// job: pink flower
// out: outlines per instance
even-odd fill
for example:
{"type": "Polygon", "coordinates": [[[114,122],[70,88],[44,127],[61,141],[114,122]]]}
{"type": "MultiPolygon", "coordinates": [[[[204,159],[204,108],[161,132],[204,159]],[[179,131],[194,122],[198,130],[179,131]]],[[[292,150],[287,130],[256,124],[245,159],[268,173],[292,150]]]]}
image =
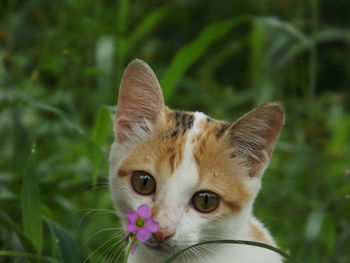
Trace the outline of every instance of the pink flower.
{"type": "Polygon", "coordinates": [[[143,204],[138,207],[137,211],[132,210],[127,212],[126,215],[128,219],[128,224],[126,228],[129,233],[136,233],[136,235],[137,239],[141,242],[145,242],[150,239],[152,233],[154,233],[158,231],[159,223],[151,217],[151,211],[148,205],[147,204],[143,204]]]}
{"type": "Polygon", "coordinates": [[[137,244],[133,244],[132,246],[131,253],[132,255],[134,253],[137,247],[137,244]]]}

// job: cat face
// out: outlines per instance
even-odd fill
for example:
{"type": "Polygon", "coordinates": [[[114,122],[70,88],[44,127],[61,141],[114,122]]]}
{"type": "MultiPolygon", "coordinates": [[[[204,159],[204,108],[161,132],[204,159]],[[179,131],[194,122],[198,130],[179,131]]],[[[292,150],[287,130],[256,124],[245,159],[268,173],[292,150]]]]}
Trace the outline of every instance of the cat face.
{"type": "Polygon", "coordinates": [[[170,253],[203,240],[229,238],[238,234],[251,212],[253,202],[259,190],[261,177],[269,162],[274,146],[284,122],[284,114],[282,106],[278,103],[268,103],[254,109],[233,123],[214,120],[199,112],[184,112],[171,110],[164,105],[162,93],[156,76],[147,64],[139,60],[135,60],[125,70],[120,87],[115,126],[115,141],[112,146],[110,158],[110,187],[112,198],[118,211],[124,214],[129,210],[134,210],[140,205],[146,203],[151,209],[152,215],[159,223],[159,231],[144,245],[152,251],[158,253],[170,253]]]}

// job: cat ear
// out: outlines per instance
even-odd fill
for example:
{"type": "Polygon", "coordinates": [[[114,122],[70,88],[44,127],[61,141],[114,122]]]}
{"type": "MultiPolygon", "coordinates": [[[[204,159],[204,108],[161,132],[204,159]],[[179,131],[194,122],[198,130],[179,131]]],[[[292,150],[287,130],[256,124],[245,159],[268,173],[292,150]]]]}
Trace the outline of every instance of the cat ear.
{"type": "Polygon", "coordinates": [[[252,177],[262,175],[268,165],[277,140],[284,123],[284,110],[282,104],[274,102],[270,103],[267,103],[257,107],[244,115],[232,124],[229,131],[230,148],[233,149],[232,156],[244,157],[245,163],[249,169],[249,175],[252,177]]]}
{"type": "Polygon", "coordinates": [[[140,139],[147,134],[158,120],[165,110],[164,102],[162,92],[156,76],[148,64],[138,59],[134,59],[126,68],[122,77],[119,93],[116,116],[115,127],[116,138],[120,142],[128,140],[140,139]]]}

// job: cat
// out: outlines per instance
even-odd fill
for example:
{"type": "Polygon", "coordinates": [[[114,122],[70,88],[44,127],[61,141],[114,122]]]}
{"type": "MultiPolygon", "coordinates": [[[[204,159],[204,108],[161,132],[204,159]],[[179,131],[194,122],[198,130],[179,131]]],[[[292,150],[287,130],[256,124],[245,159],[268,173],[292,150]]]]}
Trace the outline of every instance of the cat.
{"type": "MultiPolygon", "coordinates": [[[[247,113],[233,123],[215,120],[200,112],[188,112],[172,110],[165,106],[161,89],[156,76],[147,63],[137,59],[127,66],[121,80],[114,129],[115,139],[110,151],[110,169],[109,180],[111,196],[117,211],[123,214],[130,210],[136,210],[139,205],[146,204],[151,208],[152,215],[159,223],[159,229],[150,240],[140,245],[129,259],[130,263],[153,263],[162,262],[176,251],[202,241],[220,239],[250,240],[265,243],[272,246],[277,246],[268,231],[252,214],[253,203],[261,186],[261,177],[267,167],[284,122],[284,109],[280,103],[274,102],[261,105],[247,113]]],[[[193,263],[209,262],[224,263],[230,262],[239,263],[281,263],[282,259],[277,253],[263,248],[245,245],[219,244],[199,247],[181,256],[174,262],[193,263]]],[[[123,218],[124,226],[127,220],[123,218]]]]}

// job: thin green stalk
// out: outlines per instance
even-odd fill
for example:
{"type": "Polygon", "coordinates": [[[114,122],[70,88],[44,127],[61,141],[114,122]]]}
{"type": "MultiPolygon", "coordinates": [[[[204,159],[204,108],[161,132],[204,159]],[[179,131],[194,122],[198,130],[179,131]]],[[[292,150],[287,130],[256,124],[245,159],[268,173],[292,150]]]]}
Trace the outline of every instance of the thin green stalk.
{"type": "Polygon", "coordinates": [[[118,35],[116,41],[116,79],[117,83],[119,83],[122,75],[123,69],[125,65],[125,61],[127,49],[127,41],[128,25],[129,9],[130,3],[129,5],[129,0],[120,0],[119,3],[119,8],[117,16],[118,22],[118,35]]]}
{"type": "Polygon", "coordinates": [[[318,61],[317,50],[316,36],[318,28],[318,0],[311,0],[312,18],[312,32],[310,54],[310,74],[309,91],[308,98],[310,103],[313,100],[316,88],[317,82],[317,65],[318,61]]]}
{"type": "Polygon", "coordinates": [[[131,250],[133,246],[136,242],[137,241],[136,236],[134,233],[128,249],[126,255],[125,255],[123,263],[127,263],[129,255],[130,255],[131,250]]]}
{"type": "Polygon", "coordinates": [[[268,249],[273,251],[279,254],[287,259],[294,260],[294,262],[296,262],[290,255],[283,251],[272,246],[262,243],[252,241],[238,240],[209,240],[211,241],[206,241],[198,243],[181,250],[174,254],[165,261],[165,263],[169,263],[171,262],[177,257],[181,254],[190,249],[197,246],[208,244],[240,244],[254,246],[268,249]]]}

